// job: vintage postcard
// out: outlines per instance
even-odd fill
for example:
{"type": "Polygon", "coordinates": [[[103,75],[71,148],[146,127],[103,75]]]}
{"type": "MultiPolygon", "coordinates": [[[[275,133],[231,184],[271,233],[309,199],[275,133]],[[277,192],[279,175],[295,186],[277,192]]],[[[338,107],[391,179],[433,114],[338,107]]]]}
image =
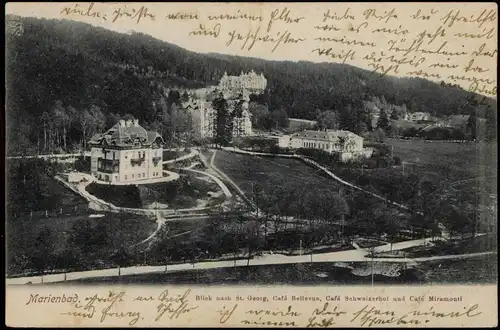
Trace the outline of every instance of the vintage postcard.
{"type": "Polygon", "coordinates": [[[6,18],[6,325],[16,327],[449,327],[493,327],[497,325],[497,70],[498,6],[494,3],[258,3],[180,3],[89,2],[85,3],[7,3],[6,18]]]}

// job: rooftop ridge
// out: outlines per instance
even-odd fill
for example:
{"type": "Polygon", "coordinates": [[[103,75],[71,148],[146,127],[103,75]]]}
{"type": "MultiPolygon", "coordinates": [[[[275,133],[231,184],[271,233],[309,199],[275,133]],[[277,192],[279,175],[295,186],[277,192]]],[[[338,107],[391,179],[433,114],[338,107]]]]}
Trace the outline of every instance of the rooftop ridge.
{"type": "Polygon", "coordinates": [[[149,131],[140,125],[137,119],[133,119],[131,120],[121,120],[102,134],[98,133],[93,136],[90,141],[90,144],[99,145],[105,140],[107,144],[111,144],[124,147],[130,146],[133,147],[136,139],[144,146],[149,146],[159,137],[163,145],[164,141],[160,134],[154,131],[149,131]]]}

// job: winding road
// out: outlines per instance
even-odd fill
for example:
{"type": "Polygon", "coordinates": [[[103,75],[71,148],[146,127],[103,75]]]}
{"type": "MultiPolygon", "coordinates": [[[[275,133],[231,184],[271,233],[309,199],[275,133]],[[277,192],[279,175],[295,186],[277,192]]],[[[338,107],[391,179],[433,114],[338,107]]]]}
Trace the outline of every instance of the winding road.
{"type": "MultiPolygon", "coordinates": [[[[60,282],[87,278],[110,277],[120,276],[165,272],[165,266],[136,266],[134,267],[118,268],[67,273],[65,274],[52,274],[43,276],[43,282],[41,276],[10,278],[6,279],[6,285],[39,284],[37,283],[60,282]]],[[[265,254],[259,257],[255,257],[249,261],[249,266],[255,266],[284,264],[336,262],[367,262],[373,260],[364,256],[369,253],[367,249],[354,249],[352,250],[315,254],[311,255],[288,256],[280,254],[265,254]]],[[[247,266],[247,260],[225,260],[223,261],[207,261],[207,262],[175,264],[168,266],[168,272],[222,268],[247,266]]],[[[497,250],[470,254],[450,255],[416,258],[375,258],[373,262],[385,262],[414,264],[419,262],[471,258],[481,256],[497,254],[497,250]]],[[[423,239],[402,242],[393,244],[392,250],[395,251],[407,248],[410,246],[418,246],[423,244],[423,239]]],[[[385,252],[390,251],[390,246],[382,246],[377,248],[377,252],[385,252]]]]}
{"type": "MultiPolygon", "coordinates": [[[[185,160],[192,158],[198,155],[199,155],[199,151],[193,148],[190,152],[189,154],[182,156],[179,157],[174,159],[163,161],[163,164],[170,164],[185,160]]],[[[181,150],[179,149],[174,149],[177,150],[181,150]]]]}
{"type": "MultiPolygon", "coordinates": [[[[367,262],[373,259],[365,256],[370,253],[368,249],[358,247],[345,251],[332,252],[294,256],[288,256],[281,254],[266,253],[261,256],[255,257],[249,261],[248,265],[253,266],[266,265],[329,262],[367,262]]],[[[6,278],[6,285],[46,283],[51,282],[60,282],[87,278],[110,277],[165,272],[165,266],[140,266],[87,271],[62,274],[52,274],[41,276],[6,278]]],[[[226,260],[224,261],[209,261],[192,264],[188,263],[168,265],[168,273],[173,272],[197,269],[208,269],[247,266],[247,260],[226,260]]],[[[418,258],[373,258],[374,262],[406,263],[411,264],[427,261],[459,259],[497,254],[497,250],[477,253],[454,255],[435,256],[418,258]]],[[[392,244],[388,244],[374,248],[376,253],[402,250],[416,246],[420,246],[430,241],[430,239],[417,239],[392,244]]],[[[242,190],[228,177],[221,171],[215,167],[214,162],[216,152],[214,150],[208,166],[231,185],[240,193],[245,196],[242,190]]],[[[339,178],[325,168],[314,162],[309,162],[319,167],[331,176],[340,182],[360,190],[364,190],[339,178]]],[[[181,217],[191,217],[209,216],[200,214],[192,215],[186,214],[181,217]]],[[[208,163],[201,154],[200,158],[204,163],[208,163]]],[[[164,218],[162,224],[171,219],[164,218]]],[[[385,198],[378,196],[380,198],[385,200],[385,198]]],[[[405,206],[394,203],[399,206],[405,206]]]]}

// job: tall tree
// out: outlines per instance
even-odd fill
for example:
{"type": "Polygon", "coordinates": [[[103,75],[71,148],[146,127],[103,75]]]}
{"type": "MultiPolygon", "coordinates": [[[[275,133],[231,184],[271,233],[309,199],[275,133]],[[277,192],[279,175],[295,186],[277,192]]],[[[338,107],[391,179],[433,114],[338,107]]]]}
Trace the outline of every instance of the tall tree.
{"type": "Polygon", "coordinates": [[[217,145],[222,146],[226,146],[232,140],[233,122],[229,110],[228,103],[225,99],[222,93],[219,93],[218,97],[212,101],[212,105],[216,112],[215,117],[215,134],[214,141],[217,145]]]}
{"type": "Polygon", "coordinates": [[[348,130],[353,132],[356,130],[357,122],[357,115],[353,108],[354,107],[350,104],[345,105],[347,106],[343,106],[339,112],[339,128],[343,130],[348,130]]]}
{"type": "Polygon", "coordinates": [[[336,129],[338,126],[338,121],[337,114],[331,110],[323,111],[319,111],[316,118],[317,122],[317,128],[320,130],[332,129],[336,129]]]}
{"type": "Polygon", "coordinates": [[[53,267],[55,262],[55,255],[54,251],[55,245],[55,238],[53,232],[48,227],[44,227],[36,239],[33,247],[33,251],[30,253],[32,266],[38,271],[43,272],[53,267]]]}
{"type": "Polygon", "coordinates": [[[50,116],[52,117],[53,127],[53,136],[55,139],[55,143],[53,143],[56,147],[60,148],[62,143],[64,143],[63,140],[65,141],[65,125],[67,121],[66,116],[67,116],[66,112],[66,108],[63,106],[62,102],[58,100],[54,104],[50,112],[50,116]]]}
{"type": "Polygon", "coordinates": [[[242,120],[241,120],[243,116],[243,108],[245,101],[242,94],[239,94],[238,98],[232,102],[233,106],[233,107],[232,111],[230,115],[233,120],[236,127],[234,127],[234,133],[235,131],[237,137],[243,136],[242,135],[243,128],[242,125],[242,120]]]}
{"type": "Polygon", "coordinates": [[[381,108],[380,113],[377,123],[377,128],[380,128],[384,130],[385,131],[387,131],[389,127],[389,120],[387,114],[383,108],[382,110],[381,108]]]}
{"type": "Polygon", "coordinates": [[[473,140],[477,138],[477,126],[476,128],[477,122],[477,118],[476,111],[473,110],[470,115],[468,119],[468,121],[466,125],[466,132],[468,139],[473,140]]]}
{"type": "Polygon", "coordinates": [[[86,150],[87,144],[87,140],[89,137],[91,133],[93,122],[93,118],[91,114],[88,110],[84,110],[84,111],[80,113],[79,120],[81,128],[82,134],[82,145],[84,149],[85,150],[86,150]]]}
{"type": "Polygon", "coordinates": [[[392,120],[397,120],[399,119],[399,115],[396,109],[394,108],[391,113],[390,118],[392,120]]]}
{"type": "Polygon", "coordinates": [[[40,118],[41,123],[43,128],[44,142],[44,146],[43,150],[46,151],[48,150],[48,132],[50,129],[50,125],[51,121],[50,114],[46,111],[44,112],[43,112],[40,118]]]}
{"type": "Polygon", "coordinates": [[[286,111],[283,107],[278,110],[272,111],[270,112],[273,123],[274,123],[273,128],[286,128],[288,125],[288,116],[286,111]]]}

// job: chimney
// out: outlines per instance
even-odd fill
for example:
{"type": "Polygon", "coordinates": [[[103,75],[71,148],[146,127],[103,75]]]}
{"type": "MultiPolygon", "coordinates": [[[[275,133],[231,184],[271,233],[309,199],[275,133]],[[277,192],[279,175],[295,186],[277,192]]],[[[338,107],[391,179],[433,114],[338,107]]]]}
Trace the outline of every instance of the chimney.
{"type": "Polygon", "coordinates": [[[125,120],[121,119],[123,120],[119,120],[119,127],[125,127],[125,120]]]}
{"type": "Polygon", "coordinates": [[[139,120],[138,119],[134,119],[133,121],[134,127],[138,127],[139,125],[139,120]]]}

